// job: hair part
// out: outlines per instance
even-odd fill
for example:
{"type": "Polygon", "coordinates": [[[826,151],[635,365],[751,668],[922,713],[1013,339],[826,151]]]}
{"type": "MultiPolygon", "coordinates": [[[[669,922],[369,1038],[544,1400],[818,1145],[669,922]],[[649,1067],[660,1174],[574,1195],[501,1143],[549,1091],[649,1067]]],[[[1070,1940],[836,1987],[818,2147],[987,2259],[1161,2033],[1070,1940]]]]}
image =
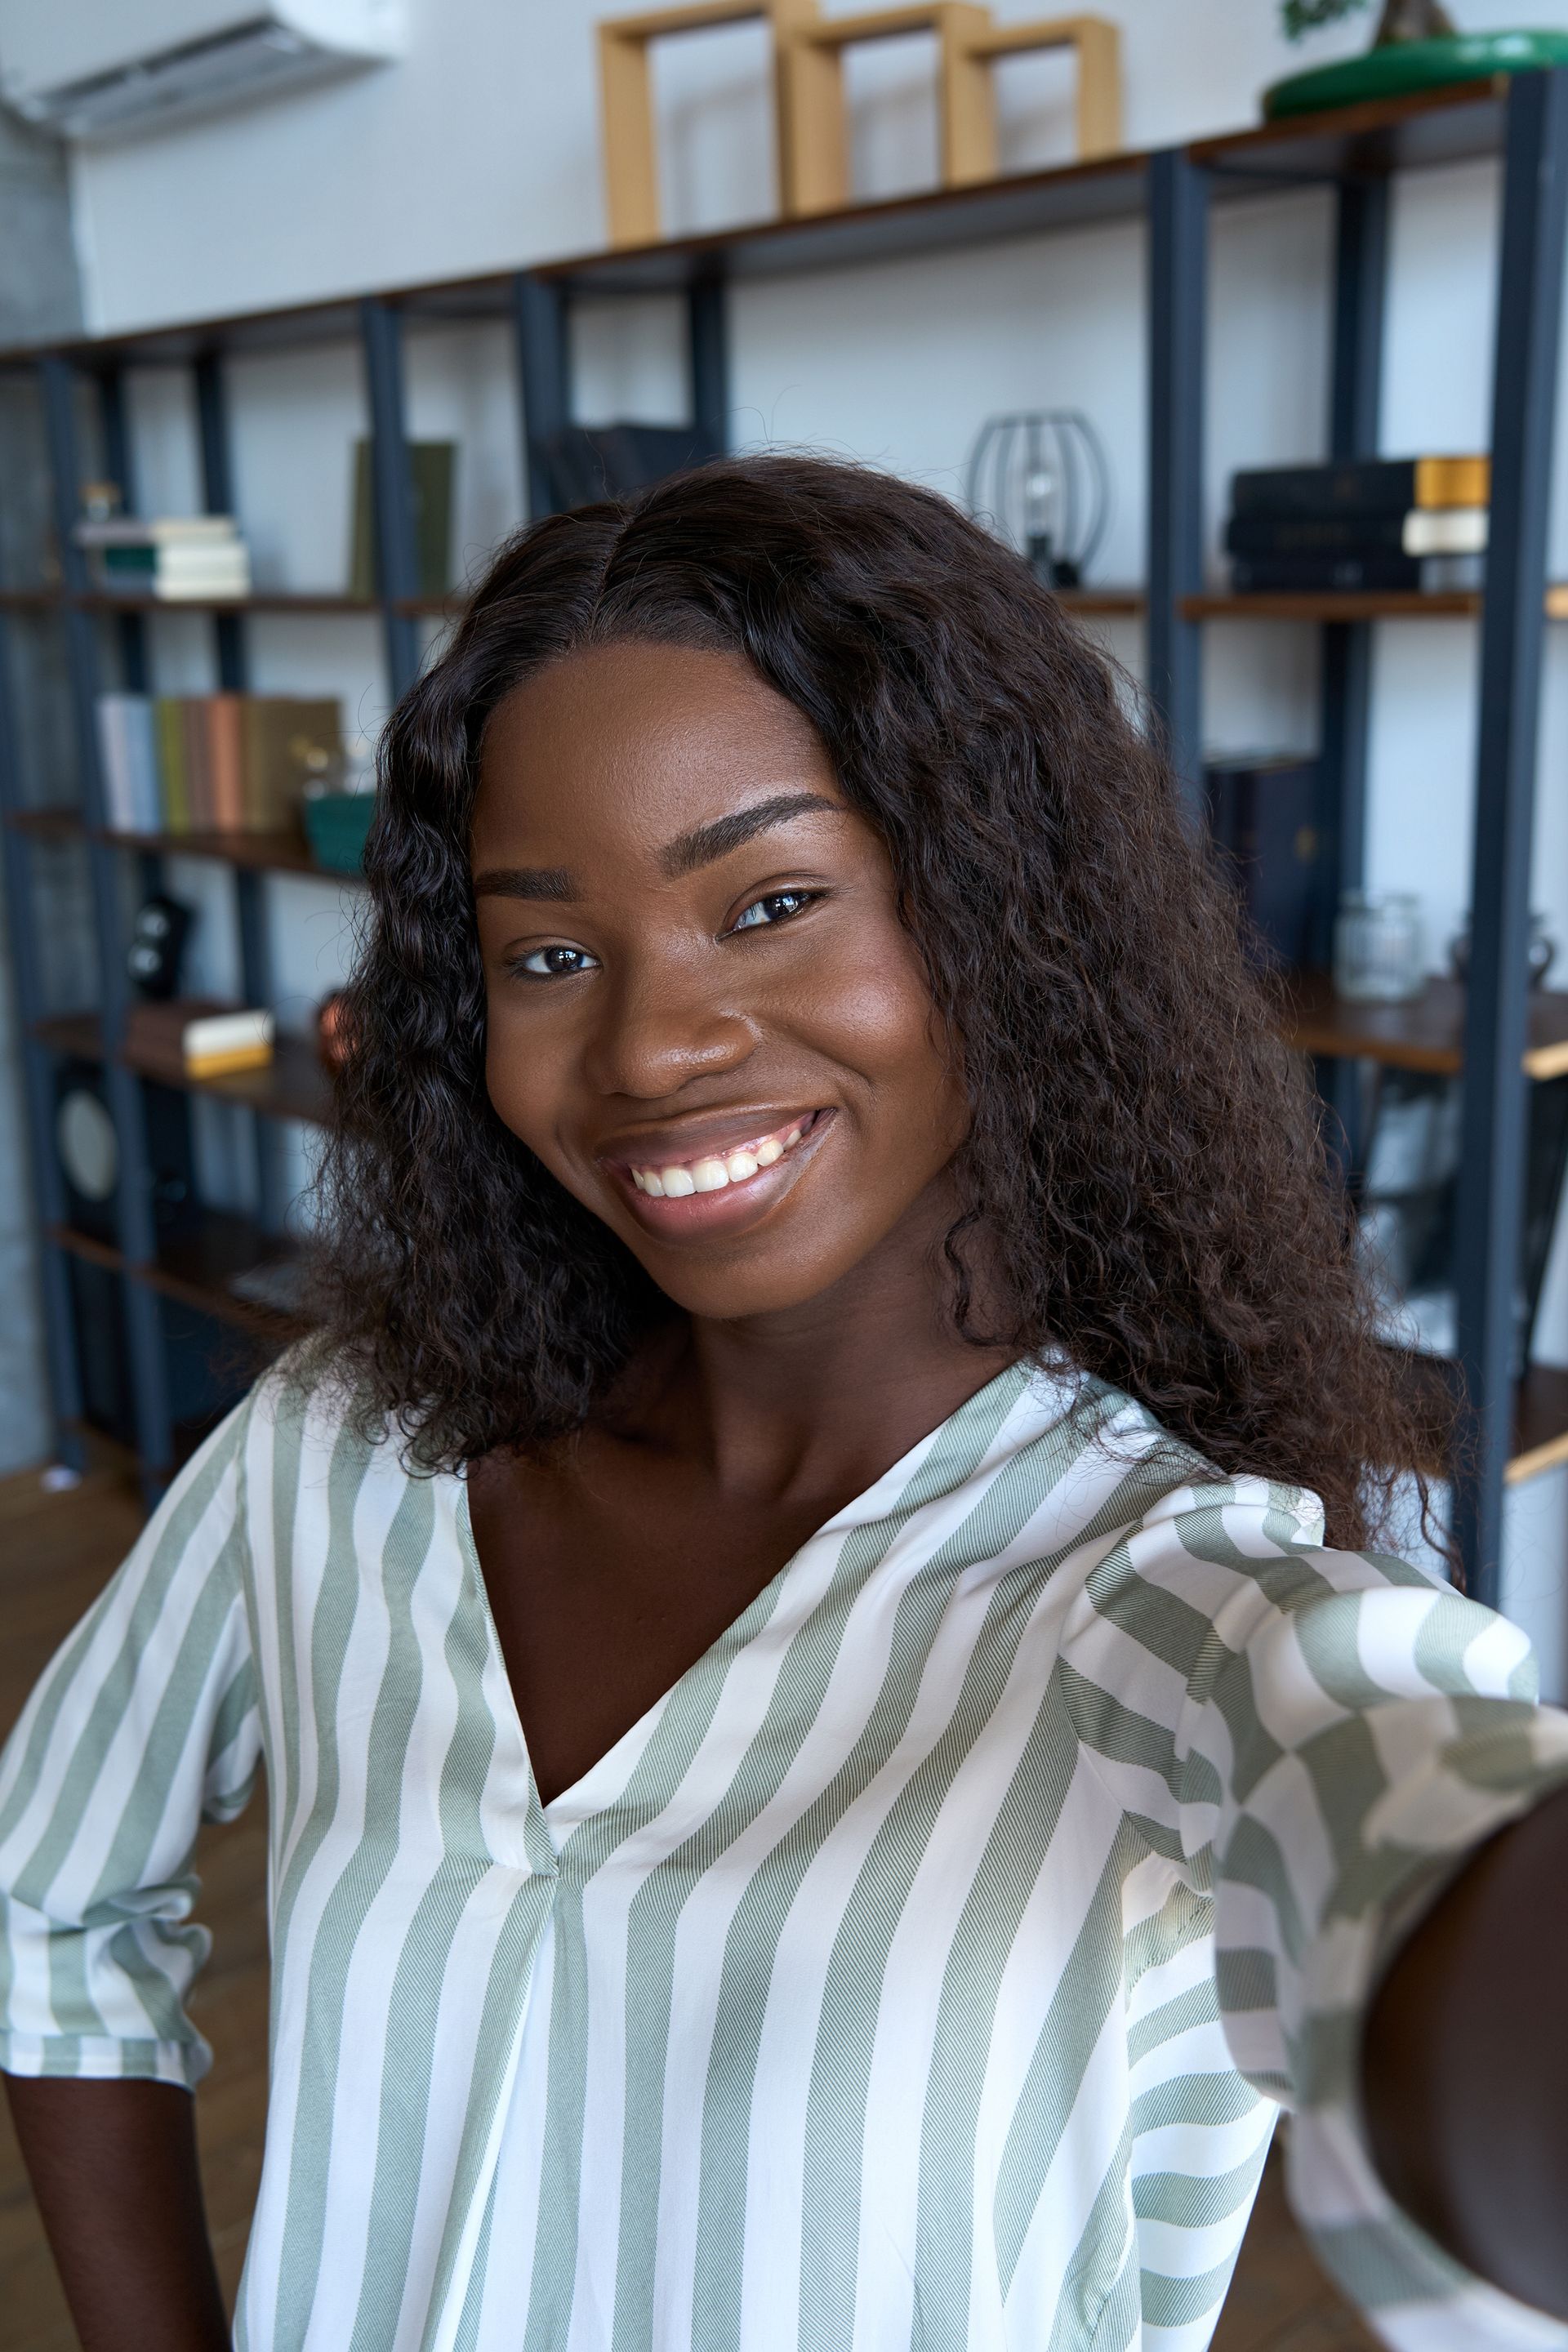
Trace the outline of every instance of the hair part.
{"type": "Polygon", "coordinates": [[[549,518],[503,547],[439,658],[403,698],[383,735],[379,809],[366,854],[371,921],[346,1007],[352,1045],[321,1179],[328,1244],[324,1329],[310,1355],[354,1379],[366,1411],[400,1427],[416,1465],[447,1468],[502,1448],[540,1449],[584,1424],[653,1318],[672,1312],[624,1244],[562,1187],[493,1112],[485,1087],[486,1002],[469,882],[469,830],[486,724],[514,687],[582,648],[632,638],[734,652],[810,720],[853,807],[881,836],[938,1013],[958,1044],[972,1125],[952,1165],[960,1209],[945,1245],[955,1327],[974,1341],[1069,1360],[1142,1402],[1171,1435],[1226,1473],[1253,1472],[1317,1490],[1334,1541],[1357,1547],[1377,1534],[1398,1472],[1439,1470],[1445,1433],[1413,1412],[1376,1318],[1304,1070],[1279,1041],[1239,942],[1236,904],[1185,815],[1169,769],[1124,709],[1117,675],[1017,557],[940,497],[870,471],[811,458],[767,457],[714,463],[631,498],[549,518]],[[1010,1280],[983,1321],[966,1266],[978,1236],[1010,1280]]]}

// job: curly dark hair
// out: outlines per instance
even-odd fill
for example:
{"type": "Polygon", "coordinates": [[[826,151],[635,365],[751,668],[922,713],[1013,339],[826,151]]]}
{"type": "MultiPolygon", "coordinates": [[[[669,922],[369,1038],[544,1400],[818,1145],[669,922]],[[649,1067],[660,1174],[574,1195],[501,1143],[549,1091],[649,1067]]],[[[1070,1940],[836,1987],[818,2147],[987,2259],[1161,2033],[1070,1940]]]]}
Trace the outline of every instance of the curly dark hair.
{"type": "Polygon", "coordinates": [[[960,1210],[946,1245],[957,1329],[1026,1357],[1056,1352],[1142,1402],[1166,1429],[1225,1472],[1251,1471],[1316,1489],[1334,1540],[1355,1547],[1376,1532],[1396,1469],[1438,1467],[1430,1420],[1414,1416],[1374,1321],[1303,1071],[1279,1041],[1238,942],[1237,908],[1185,817],[1167,767],[1125,709],[1124,683],[1019,559],[938,496],[861,468],[803,457],[765,457],[710,464],[632,498],[549,518],[504,546],[435,665],[402,699],[383,739],[379,809],[367,850],[370,925],[346,1010],[352,1049],[322,1181],[330,1245],[324,1349],[427,1469],[548,1444],[584,1425],[662,1302],[624,1244],[561,1187],[492,1111],[484,1083],[486,1004],[469,883],[468,836],[481,744],[489,714],[517,683],[581,647],[629,639],[731,649],[811,720],[847,799],[887,845],[905,920],[961,1057],[973,1122],[953,1166],[960,1210]],[[963,1244],[981,1232],[1012,1293],[983,1328],[963,1244]]]}

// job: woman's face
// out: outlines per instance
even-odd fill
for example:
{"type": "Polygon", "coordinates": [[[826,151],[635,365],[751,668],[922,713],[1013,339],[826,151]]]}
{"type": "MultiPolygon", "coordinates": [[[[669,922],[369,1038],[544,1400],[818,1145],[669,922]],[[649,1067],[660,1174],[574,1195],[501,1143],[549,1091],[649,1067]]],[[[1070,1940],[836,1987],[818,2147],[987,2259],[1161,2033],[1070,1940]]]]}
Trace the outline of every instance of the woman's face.
{"type": "Polygon", "coordinates": [[[878,836],[847,806],[821,743],[795,708],[731,655],[629,642],[574,655],[513,691],[496,709],[487,731],[471,840],[476,911],[489,1002],[487,1084],[498,1114],[565,1188],[623,1238],[663,1292],[692,1314],[724,1318],[778,1311],[817,1296],[902,1230],[928,1249],[935,1184],[964,1133],[965,1108],[916,953],[897,918],[890,865],[878,836]]]}

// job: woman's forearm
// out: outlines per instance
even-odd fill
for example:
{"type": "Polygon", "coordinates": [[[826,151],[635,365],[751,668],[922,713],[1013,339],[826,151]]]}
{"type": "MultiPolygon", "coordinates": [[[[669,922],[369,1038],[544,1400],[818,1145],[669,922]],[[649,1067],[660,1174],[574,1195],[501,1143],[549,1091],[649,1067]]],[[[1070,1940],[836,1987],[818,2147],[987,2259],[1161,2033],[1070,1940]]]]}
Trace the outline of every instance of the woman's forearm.
{"type": "Polygon", "coordinates": [[[1380,1987],[1369,2015],[1363,2060],[1364,2110],[1371,2150],[1384,2185],[1399,2205],[1466,2267],[1537,2308],[1568,2318],[1568,1791],[1559,1791],[1485,1846],[1400,1951],[1380,1987]]]}
{"type": "Polygon", "coordinates": [[[153,2082],[6,2077],[6,2087],[16,2134],[84,2352],[227,2352],[230,2336],[206,2229],[197,2159],[193,2100],[179,2087],[153,2082]]]}

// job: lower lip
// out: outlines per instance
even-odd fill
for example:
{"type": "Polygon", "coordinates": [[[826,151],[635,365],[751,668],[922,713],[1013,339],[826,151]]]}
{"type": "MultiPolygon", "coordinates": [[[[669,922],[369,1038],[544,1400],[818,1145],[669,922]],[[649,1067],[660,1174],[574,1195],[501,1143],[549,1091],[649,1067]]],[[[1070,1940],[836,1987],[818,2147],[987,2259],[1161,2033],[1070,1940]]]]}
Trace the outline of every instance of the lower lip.
{"type": "Polygon", "coordinates": [[[627,1170],[616,1169],[617,1184],[637,1221],[651,1234],[668,1241],[700,1241],[748,1227],[771,1212],[795,1184],[825,1139],[834,1119],[833,1110],[823,1108],[812,1114],[812,1125],[781,1159],[753,1176],[711,1192],[657,1198],[637,1191],[627,1170]]]}

